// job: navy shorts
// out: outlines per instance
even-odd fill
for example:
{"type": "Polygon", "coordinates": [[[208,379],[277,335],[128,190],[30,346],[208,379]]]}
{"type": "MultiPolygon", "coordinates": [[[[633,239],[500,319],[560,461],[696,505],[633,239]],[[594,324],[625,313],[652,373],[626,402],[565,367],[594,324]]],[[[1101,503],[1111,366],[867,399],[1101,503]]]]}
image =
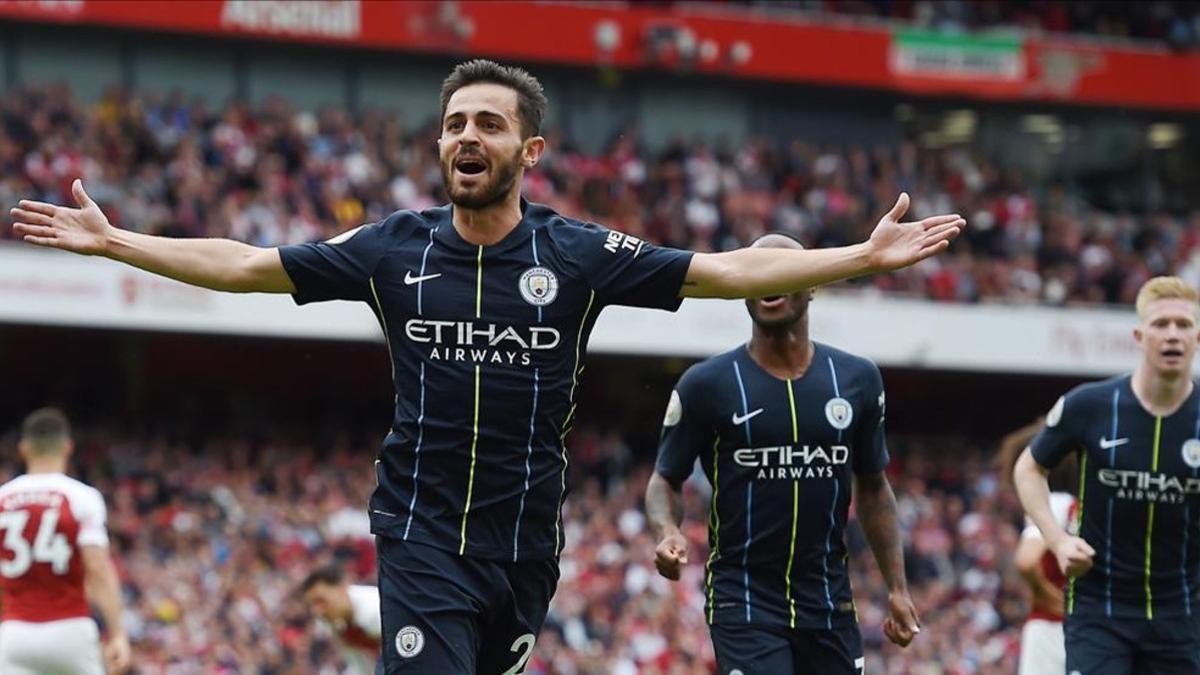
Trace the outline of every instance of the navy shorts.
{"type": "Polygon", "coordinates": [[[1200,672],[1200,621],[1189,617],[1146,619],[1122,619],[1099,616],[1082,617],[1077,614],[1067,617],[1064,626],[1067,673],[1079,673],[1083,675],[1195,675],[1200,672]]]}
{"type": "Polygon", "coordinates": [[[382,616],[382,672],[387,675],[398,673],[436,673],[440,675],[516,675],[525,671],[558,581],[558,566],[556,558],[514,563],[465,557],[427,545],[378,536],[379,582],[382,616]]]}
{"type": "Polygon", "coordinates": [[[831,629],[794,629],[748,624],[710,625],[710,630],[720,675],[863,675],[864,663],[861,637],[856,623],[831,629]]]}

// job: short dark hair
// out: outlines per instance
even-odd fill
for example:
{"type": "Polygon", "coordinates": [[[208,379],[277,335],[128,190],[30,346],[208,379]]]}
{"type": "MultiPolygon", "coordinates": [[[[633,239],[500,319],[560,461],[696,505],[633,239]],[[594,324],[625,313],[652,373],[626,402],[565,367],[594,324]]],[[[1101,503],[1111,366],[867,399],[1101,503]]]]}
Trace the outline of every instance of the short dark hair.
{"type": "Polygon", "coordinates": [[[345,577],[341,569],[334,565],[326,565],[318,568],[314,570],[304,579],[299,588],[300,593],[306,593],[314,587],[318,585],[329,585],[333,586],[340,585],[343,581],[345,577]]]}
{"type": "Polygon", "coordinates": [[[756,244],[760,241],[768,237],[775,236],[782,237],[790,240],[797,244],[802,248],[806,248],[799,237],[789,232],[781,230],[769,230],[754,238],[749,245],[752,246],[756,244]]]}
{"type": "Polygon", "coordinates": [[[51,407],[47,407],[36,410],[28,415],[25,419],[22,426],[21,439],[31,445],[35,451],[42,452],[57,450],[70,438],[70,425],[66,416],[61,410],[51,407]]]}
{"type": "Polygon", "coordinates": [[[446,110],[451,97],[458,90],[469,85],[480,83],[493,83],[513,89],[517,95],[518,112],[521,119],[523,139],[539,134],[548,103],[541,84],[538,79],[522,68],[511,66],[504,66],[490,60],[482,59],[475,59],[460,64],[444,79],[441,90],[441,119],[445,118],[446,110]]]}

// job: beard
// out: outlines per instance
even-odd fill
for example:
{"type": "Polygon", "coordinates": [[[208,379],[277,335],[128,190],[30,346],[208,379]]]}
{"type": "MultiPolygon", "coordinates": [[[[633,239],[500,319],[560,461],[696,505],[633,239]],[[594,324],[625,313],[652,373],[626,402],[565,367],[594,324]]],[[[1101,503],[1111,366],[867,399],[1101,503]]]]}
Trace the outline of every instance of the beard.
{"type": "Polygon", "coordinates": [[[453,183],[454,159],[442,163],[442,173],[444,185],[451,203],[460,208],[479,210],[489,207],[504,200],[514,185],[521,162],[523,150],[519,148],[508,162],[498,162],[491,166],[490,180],[486,183],[470,189],[456,188],[453,183]]]}

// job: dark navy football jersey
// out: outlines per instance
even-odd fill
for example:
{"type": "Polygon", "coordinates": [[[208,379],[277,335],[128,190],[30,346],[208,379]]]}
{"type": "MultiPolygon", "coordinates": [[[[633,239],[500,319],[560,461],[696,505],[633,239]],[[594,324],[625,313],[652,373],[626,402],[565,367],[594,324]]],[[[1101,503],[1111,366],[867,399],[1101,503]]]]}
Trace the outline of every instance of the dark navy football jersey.
{"type": "Polygon", "coordinates": [[[1149,414],[1133,394],[1130,375],[1083,385],[1061,397],[1047,416],[1046,427],[1031,443],[1032,456],[1042,467],[1053,468],[1069,453],[1079,454],[1080,478],[1077,513],[1078,533],[1097,551],[1089,572],[1068,582],[1066,601],[1068,614],[1148,619],[1191,615],[1200,581],[1200,532],[1196,532],[1200,519],[1200,393],[1194,391],[1178,410],[1167,418],[1149,414]]]}
{"type": "Polygon", "coordinates": [[[569,456],[564,444],[571,427],[587,338],[601,309],[616,304],[676,310],[691,253],[652,246],[634,237],[565,218],[545,207],[522,201],[522,221],[503,240],[492,246],[471,245],[453,228],[450,205],[421,212],[403,211],[325,242],[280,248],[283,265],[297,288],[297,303],[341,299],[367,302],[379,318],[389,347],[397,396],[394,420],[376,465],[378,486],[370,501],[372,530],[380,535],[434,545],[464,555],[501,560],[530,560],[555,556],[562,548],[561,505],[566,493],[569,456]]]}
{"type": "Polygon", "coordinates": [[[668,403],[656,469],[675,484],[690,476],[697,456],[713,488],[709,527],[710,554],[706,573],[707,613],[709,624],[750,623],[811,629],[850,625],[855,619],[843,534],[851,497],[851,476],[881,473],[888,462],[883,423],[884,395],[880,373],[872,362],[816,342],[808,371],[797,380],[782,380],[762,370],[743,346],[692,366],[680,380],[668,403]]]}

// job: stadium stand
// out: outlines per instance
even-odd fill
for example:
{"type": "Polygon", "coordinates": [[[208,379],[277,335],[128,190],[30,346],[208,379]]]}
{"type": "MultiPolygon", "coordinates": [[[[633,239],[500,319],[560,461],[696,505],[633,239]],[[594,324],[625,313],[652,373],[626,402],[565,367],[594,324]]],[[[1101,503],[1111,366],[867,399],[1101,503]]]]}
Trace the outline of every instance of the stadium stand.
{"type": "Polygon", "coordinates": [[[1200,29],[1200,11],[1193,2],[1179,1],[1143,3],[1097,3],[1044,0],[1017,3],[958,0],[854,0],[839,2],[816,0],[783,1],[751,0],[745,4],[754,9],[778,12],[801,12],[817,16],[827,16],[888,19],[911,25],[949,30],[1020,29],[1053,33],[1068,33],[1091,37],[1128,38],[1169,42],[1180,47],[1195,48],[1195,35],[1200,29]]]}
{"type": "MultiPolygon", "coordinates": [[[[320,436],[312,429],[283,436],[264,429],[183,439],[161,431],[130,434],[104,426],[83,431],[75,462],[79,475],[105,493],[127,607],[125,621],[134,645],[134,660],[140,673],[337,673],[341,658],[328,633],[308,618],[293,590],[315,565],[336,562],[357,582],[374,582],[374,549],[362,507],[374,484],[366,458],[374,452],[335,435],[328,443],[299,444],[292,438],[320,436]]],[[[858,609],[870,661],[886,657],[887,673],[915,673],[939,663],[946,673],[1013,673],[1020,624],[1027,610],[1011,556],[1022,519],[1015,495],[1002,489],[995,471],[978,447],[946,454],[947,441],[912,438],[894,442],[895,457],[889,471],[897,492],[912,591],[928,634],[903,652],[885,641],[879,629],[887,593],[861,534],[853,526],[848,537],[858,609]],[[957,663],[945,662],[945,654],[956,654],[957,663]]],[[[610,431],[585,426],[575,434],[572,468],[576,491],[567,504],[567,542],[559,589],[528,672],[535,675],[624,675],[710,672],[714,662],[703,614],[702,566],[690,566],[682,583],[672,584],[655,574],[652,562],[654,542],[640,507],[649,465],[633,462],[625,440],[610,431]]],[[[701,481],[687,490],[688,535],[698,560],[708,551],[704,518],[707,495],[701,481]]],[[[0,440],[0,480],[16,475],[12,436],[0,440]]]]}
{"type": "MultiPolygon", "coordinates": [[[[878,61],[857,65],[877,81],[815,77],[812,69],[764,79],[761,58],[742,72],[731,40],[744,25],[711,29],[720,56],[706,65],[676,57],[687,31],[664,30],[667,56],[659,63],[625,22],[625,53],[603,54],[601,23],[593,29],[598,55],[587,62],[517,50],[575,115],[551,119],[548,157],[525,178],[528,198],[661,244],[705,250],[735,249],[769,229],[783,229],[818,247],[859,239],[902,189],[914,195],[913,216],[958,210],[972,223],[950,253],[908,271],[846,284],[866,295],[948,302],[1066,306],[1130,302],[1145,278],[1173,272],[1200,286],[1200,216],[1194,91],[1155,84],[1153,69],[1129,69],[1148,53],[1186,69],[1200,42],[1200,10],[1195,2],[1108,3],[893,0],[712,2],[641,2],[652,13],[738,19],[784,16],[810,27],[858,30],[855,43],[879,47],[878,61]],[[1016,81],[997,83],[983,71],[903,74],[882,53],[902,46],[907,29],[955,43],[932,56],[960,58],[953,46],[962,35],[1010,34],[1026,64],[1016,81]],[[687,112],[730,96],[734,109],[651,125],[645,110],[687,112]],[[1004,116],[1015,132],[986,128],[987,115],[1004,116]],[[664,142],[663,128],[678,121],[684,130],[664,142]]],[[[8,424],[36,405],[55,402],[83,420],[74,470],[106,495],[137,673],[343,673],[333,636],[308,614],[293,591],[314,566],[334,561],[356,582],[374,583],[375,555],[365,512],[377,439],[360,436],[386,418],[391,400],[382,344],[179,335],[164,339],[83,322],[64,327],[1,325],[0,483],[19,471],[8,424]],[[258,419],[288,408],[303,419],[286,430],[258,419]],[[354,397],[355,421],[319,416],[354,397]],[[68,356],[54,365],[29,356],[46,348],[68,356]],[[245,354],[226,365],[213,343],[245,354]],[[207,412],[241,408],[231,424],[207,412]],[[263,372],[247,384],[236,373],[254,368],[263,372]]],[[[312,31],[358,23],[273,24],[307,17],[291,3],[205,3],[244,10],[227,26],[220,8],[204,27],[165,24],[160,34],[107,17],[113,5],[86,3],[1,3],[0,208],[24,198],[69,202],[70,181],[79,176],[116,225],[176,237],[223,236],[265,246],[321,240],[399,209],[418,209],[446,202],[428,114],[439,77],[489,28],[466,20],[492,3],[420,3],[385,39],[421,45],[398,56],[394,45],[312,31]]],[[[992,437],[1039,412],[1082,371],[1033,369],[984,375],[934,370],[916,353],[888,369],[891,478],[899,504],[911,592],[924,624],[921,637],[903,651],[885,640],[886,588],[857,525],[846,533],[869,674],[999,675],[1015,672],[1028,593],[1010,559],[1023,523],[1020,505],[991,462],[992,437]]],[[[592,367],[582,386],[607,418],[583,418],[569,439],[574,490],[565,507],[566,543],[557,595],[526,672],[538,675],[683,675],[712,672],[714,657],[703,615],[706,487],[694,480],[684,493],[692,561],[678,585],[657,576],[642,501],[661,406],[683,359],[622,353],[592,367]],[[601,380],[604,369],[627,377],[601,380]]],[[[1093,342],[1124,359],[1125,325],[1093,342]]],[[[0,250],[23,251],[8,227],[0,227],[0,250]]],[[[329,11],[373,9],[372,3],[327,3],[329,11]]],[[[519,3],[539,11],[571,3],[519,3]]]]}
{"type": "MultiPolygon", "coordinates": [[[[1139,285],[1150,276],[1172,273],[1200,283],[1200,201],[1163,179],[1149,188],[1180,209],[1106,212],[1090,205],[1077,191],[1055,182],[1030,183],[1018,166],[1002,165],[975,147],[928,148],[911,141],[895,146],[832,146],[809,138],[776,143],[763,137],[737,147],[681,139],[653,152],[641,145],[635,125],[598,155],[589,155],[561,133],[552,132],[548,159],[526,179],[527,196],[571,216],[589,218],[651,241],[698,251],[739,248],[768,229],[787,230],[814,246],[838,246],[862,238],[901,189],[914,194],[913,216],[958,211],[973,223],[953,254],[908,271],[861,282],[871,290],[958,302],[1001,301],[1055,305],[1074,303],[1130,303],[1139,285]]],[[[219,110],[175,95],[134,95],[114,86],[95,106],[81,106],[63,86],[27,86],[0,105],[4,122],[0,156],[6,168],[0,182],[0,206],[9,207],[22,197],[61,202],[73,177],[84,176],[91,193],[118,227],[173,236],[221,236],[266,246],[320,240],[398,209],[423,209],[443,202],[441,180],[430,126],[404,127],[397,118],[376,110],[356,116],[343,109],[299,110],[277,97],[257,107],[235,102],[219,110]]]]}

